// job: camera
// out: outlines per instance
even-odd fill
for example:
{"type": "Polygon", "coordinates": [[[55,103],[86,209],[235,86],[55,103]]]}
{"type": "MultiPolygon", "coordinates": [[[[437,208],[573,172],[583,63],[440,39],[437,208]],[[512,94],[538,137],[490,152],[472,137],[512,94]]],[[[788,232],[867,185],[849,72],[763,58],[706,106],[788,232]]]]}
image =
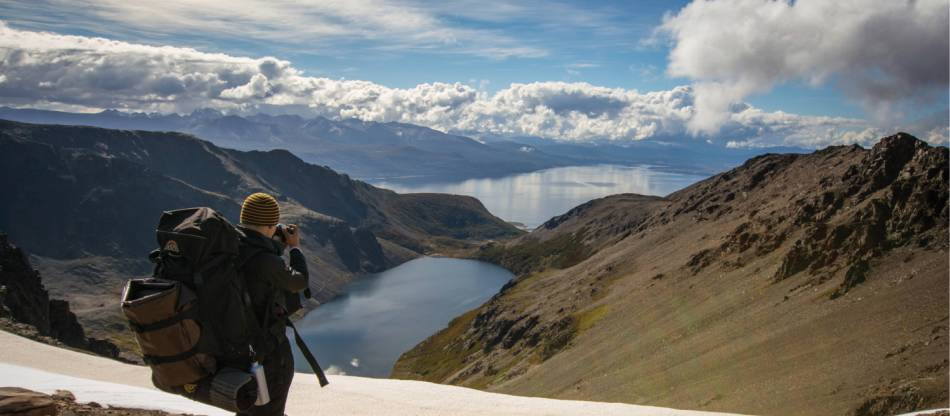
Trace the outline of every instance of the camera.
{"type": "Polygon", "coordinates": [[[280,239],[280,241],[286,244],[286,237],[288,234],[293,235],[296,231],[295,227],[284,225],[286,224],[278,223],[276,229],[274,236],[280,239]]]}

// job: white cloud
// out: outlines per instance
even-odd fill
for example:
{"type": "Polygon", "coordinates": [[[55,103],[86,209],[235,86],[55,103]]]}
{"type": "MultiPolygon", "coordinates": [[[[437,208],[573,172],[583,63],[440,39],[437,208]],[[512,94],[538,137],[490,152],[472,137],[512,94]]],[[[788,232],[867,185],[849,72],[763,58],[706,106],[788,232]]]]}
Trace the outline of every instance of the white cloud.
{"type": "MultiPolygon", "coordinates": [[[[831,127],[822,129],[808,129],[791,133],[778,143],[794,146],[809,148],[819,148],[831,145],[850,145],[855,144],[867,147],[873,146],[880,138],[896,133],[896,130],[890,130],[877,127],[870,127],[854,130],[844,130],[831,127]]],[[[934,145],[948,146],[948,129],[944,127],[934,127],[934,128],[917,132],[918,138],[934,145]]],[[[773,146],[778,142],[761,137],[739,140],[731,140],[726,143],[727,148],[759,148],[773,146]]]]}
{"type": "Polygon", "coordinates": [[[265,98],[271,91],[271,87],[269,82],[267,76],[262,73],[258,73],[253,75],[246,84],[231,88],[221,91],[220,96],[223,98],[235,100],[246,100],[252,98],[265,98]]]}
{"type": "Polygon", "coordinates": [[[753,94],[765,92],[780,83],[792,80],[802,80],[813,85],[833,82],[883,121],[893,122],[901,104],[926,102],[945,92],[948,81],[948,52],[950,48],[949,6],[946,0],[899,1],[895,0],[799,0],[794,2],[769,0],[697,0],[665,19],[658,32],[668,35],[674,43],[667,72],[672,76],[685,77],[695,80],[696,114],[689,124],[691,132],[714,132],[729,119],[730,106],[753,94]]]}
{"type": "MultiPolygon", "coordinates": [[[[567,140],[630,140],[685,137],[696,117],[696,91],[687,86],[650,92],[596,86],[585,83],[545,82],[513,84],[490,95],[480,86],[461,83],[428,83],[409,88],[390,88],[373,82],[308,76],[286,61],[270,57],[253,58],[203,52],[187,48],[135,44],[105,39],[12,29],[0,22],[0,104],[83,111],[110,108],[138,111],[187,113],[205,107],[236,113],[274,112],[417,124],[444,131],[473,135],[525,135],[567,140]]],[[[753,142],[762,144],[821,145],[851,139],[837,132],[859,131],[869,127],[861,120],[768,112],[742,104],[729,106],[721,123],[721,134],[704,138],[753,142]]],[[[944,118],[936,117],[932,123],[915,131],[928,134],[944,118]]],[[[945,129],[937,130],[934,137],[946,137],[945,129]]]]}
{"type": "MultiPolygon", "coordinates": [[[[804,147],[822,147],[829,144],[844,145],[857,144],[865,146],[873,145],[879,139],[889,133],[877,128],[866,128],[862,130],[852,130],[840,131],[833,129],[827,129],[822,132],[814,131],[810,134],[796,134],[787,138],[786,143],[804,147]]],[[[731,140],[726,143],[726,148],[759,148],[771,146],[772,143],[756,138],[741,140],[731,140]]]]}
{"type": "MultiPolygon", "coordinates": [[[[518,57],[540,57],[549,53],[546,49],[496,31],[466,27],[452,22],[455,16],[464,15],[481,20],[490,20],[485,15],[448,10],[412,0],[358,0],[336,1],[310,0],[165,0],[158,2],[114,0],[42,0],[14,1],[9,3],[7,17],[12,20],[25,20],[39,26],[50,26],[36,23],[38,16],[60,16],[71,25],[95,32],[118,33],[155,39],[176,35],[187,34],[231,40],[261,42],[330,53],[346,44],[362,41],[371,42],[377,50],[420,50],[467,54],[495,59],[518,57]]],[[[524,16],[526,11],[519,7],[499,8],[499,16],[524,16]]],[[[474,8],[491,8],[490,4],[481,4],[474,8]]]]}

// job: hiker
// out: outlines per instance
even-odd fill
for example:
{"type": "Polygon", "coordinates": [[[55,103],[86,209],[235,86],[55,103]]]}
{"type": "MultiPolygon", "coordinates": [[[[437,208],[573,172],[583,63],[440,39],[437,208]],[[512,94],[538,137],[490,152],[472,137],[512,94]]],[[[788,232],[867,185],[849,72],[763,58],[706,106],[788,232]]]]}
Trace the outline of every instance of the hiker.
{"type": "Polygon", "coordinates": [[[294,373],[293,357],[285,330],[291,328],[298,349],[313,371],[321,387],[329,384],[326,375],[288,316],[302,308],[300,293],[309,298],[307,266],[299,247],[299,233],[296,226],[278,225],[280,210],[275,199],[267,194],[255,193],[247,198],[242,206],[240,224],[237,228],[210,207],[194,207],[162,212],[156,232],[158,247],[148,255],[155,266],[151,277],[129,279],[121,296],[121,307],[142,352],[143,360],[152,369],[152,382],[159,389],[244,415],[282,415],[294,373]],[[290,268],[283,262],[282,255],[285,247],[290,247],[290,268]]]}
{"type": "Polygon", "coordinates": [[[294,362],[290,344],[286,336],[286,325],[289,315],[301,308],[299,293],[308,289],[308,274],[306,262],[299,246],[300,237],[295,225],[278,227],[280,212],[276,199],[266,193],[254,193],[246,198],[241,208],[239,228],[245,234],[241,239],[241,257],[247,259],[243,270],[252,305],[259,321],[264,327],[265,334],[255,352],[265,371],[270,401],[262,406],[253,406],[245,412],[237,413],[256,416],[273,415],[283,415],[288,392],[294,375],[294,362]],[[289,249],[290,266],[286,265],[282,257],[285,247],[289,249]]]}

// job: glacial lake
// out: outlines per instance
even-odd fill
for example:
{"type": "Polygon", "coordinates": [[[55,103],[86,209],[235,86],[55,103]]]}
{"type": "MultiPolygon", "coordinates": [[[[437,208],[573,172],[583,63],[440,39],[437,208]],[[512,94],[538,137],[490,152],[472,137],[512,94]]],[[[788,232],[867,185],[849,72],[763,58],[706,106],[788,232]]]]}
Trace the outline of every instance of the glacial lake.
{"type": "MultiPolygon", "coordinates": [[[[447,325],[451,319],[480,305],[496,293],[513,275],[503,268],[479,261],[447,258],[422,257],[381,273],[361,277],[349,284],[342,295],[310,312],[297,323],[298,328],[324,369],[329,373],[388,378],[393,365],[400,355],[447,325]]],[[[470,195],[481,200],[488,210],[504,220],[520,223],[531,230],[547,220],[589,200],[619,193],[634,193],[663,196],[701,180],[706,176],[670,172],[653,166],[596,165],[556,168],[498,178],[472,179],[458,182],[370,181],[373,185],[391,189],[399,193],[430,192],[470,195]]],[[[312,372],[294,344],[295,363],[297,371],[312,372]]]]}
{"type": "Polygon", "coordinates": [[[555,168],[497,178],[471,179],[459,182],[433,182],[417,183],[410,179],[403,181],[369,181],[375,186],[386,188],[401,193],[433,192],[473,196],[479,199],[491,213],[509,222],[522,223],[526,229],[533,229],[554,216],[562,214],[574,207],[590,200],[618,193],[633,193],[664,196],[706,178],[701,175],[670,172],[658,167],[648,166],[593,165],[555,168]]]}
{"type": "MultiPolygon", "coordinates": [[[[384,272],[360,277],[349,284],[342,295],[310,312],[295,324],[324,370],[329,373],[376,377],[388,377],[395,362],[401,354],[446,326],[451,319],[482,304],[514,276],[503,268],[481,261],[432,257],[423,257],[408,262],[384,272]]],[[[293,344],[296,370],[308,373],[312,372],[304,358],[293,344]]],[[[292,342],[294,336],[288,330],[288,337],[292,342]]]]}

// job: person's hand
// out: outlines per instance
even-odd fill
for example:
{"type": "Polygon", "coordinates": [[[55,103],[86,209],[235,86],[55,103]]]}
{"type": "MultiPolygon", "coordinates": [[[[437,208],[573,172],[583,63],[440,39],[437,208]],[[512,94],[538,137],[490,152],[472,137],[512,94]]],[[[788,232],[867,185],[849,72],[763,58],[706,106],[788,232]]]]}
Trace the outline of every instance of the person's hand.
{"type": "Polygon", "coordinates": [[[284,241],[288,248],[299,248],[300,240],[299,230],[297,226],[293,224],[289,224],[284,227],[283,235],[284,233],[284,241]]]}

